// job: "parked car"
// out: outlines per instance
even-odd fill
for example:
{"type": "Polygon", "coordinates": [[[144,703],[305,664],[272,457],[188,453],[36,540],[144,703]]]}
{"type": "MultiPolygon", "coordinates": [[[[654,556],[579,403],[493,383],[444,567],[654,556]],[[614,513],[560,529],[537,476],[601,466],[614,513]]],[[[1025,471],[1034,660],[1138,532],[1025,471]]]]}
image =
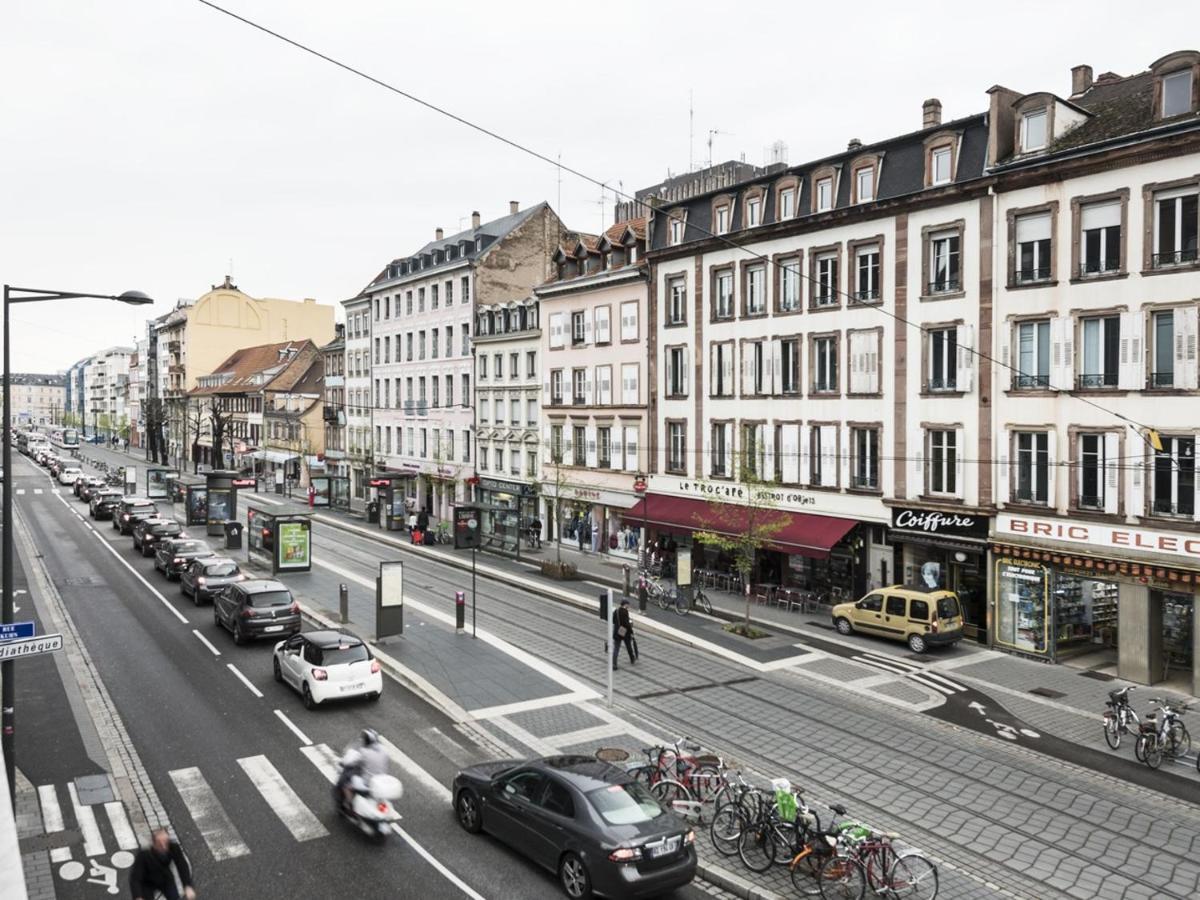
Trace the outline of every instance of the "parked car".
{"type": "Polygon", "coordinates": [[[290,685],[301,694],[305,707],[309,709],[330,700],[363,697],[378,701],[383,688],[381,667],[368,648],[359,638],[338,632],[325,630],[302,633],[276,644],[274,649],[273,670],[276,681],[290,685]]]}
{"type": "Polygon", "coordinates": [[[64,465],[57,471],[56,476],[60,484],[65,485],[73,485],[83,474],[81,469],[76,466],[64,465]]]}
{"type": "Polygon", "coordinates": [[[141,519],[131,529],[134,549],[138,550],[143,557],[152,555],[159,540],[185,536],[183,527],[175,520],[155,516],[141,519]]]}
{"type": "Polygon", "coordinates": [[[857,601],[838,604],[831,608],[833,623],[840,634],[847,635],[860,632],[906,642],[913,653],[924,653],[930,646],[951,644],[963,638],[963,621],[959,600],[953,591],[931,590],[919,585],[895,585],[873,591],[857,601]]]}
{"type": "Polygon", "coordinates": [[[458,822],[469,833],[487,832],[556,874],[567,896],[580,900],[599,894],[610,897],[629,898],[661,894],[690,883],[695,875],[697,859],[691,825],[662,807],[649,791],[623,770],[590,756],[566,755],[524,761],[510,760],[483,763],[461,770],[454,779],[452,795],[458,822]]]}
{"type": "Polygon", "coordinates": [[[113,514],[113,527],[123,535],[131,533],[133,527],[139,519],[157,517],[159,512],[156,503],[146,498],[125,497],[113,514]]]}
{"type": "Polygon", "coordinates": [[[179,575],[181,593],[192,598],[197,607],[233,583],[246,580],[246,575],[242,573],[236,562],[226,557],[214,556],[191,559],[179,575]]]}
{"type": "Polygon", "coordinates": [[[289,636],[300,632],[302,626],[299,606],[286,586],[276,580],[256,579],[233,584],[214,597],[214,623],[230,630],[235,643],[239,645],[256,638],[289,636]]]}
{"type": "Polygon", "coordinates": [[[205,542],[181,536],[170,538],[159,538],[154,550],[156,570],[160,571],[170,580],[176,580],[194,559],[215,556],[214,552],[205,542]]]}

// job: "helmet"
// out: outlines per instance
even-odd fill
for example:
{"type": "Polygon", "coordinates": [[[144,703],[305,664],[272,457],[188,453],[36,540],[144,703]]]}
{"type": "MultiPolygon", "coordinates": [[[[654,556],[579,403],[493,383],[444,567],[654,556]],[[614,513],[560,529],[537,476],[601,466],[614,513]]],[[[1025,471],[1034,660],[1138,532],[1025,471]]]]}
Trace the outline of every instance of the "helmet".
{"type": "Polygon", "coordinates": [[[362,731],[361,737],[363,746],[371,746],[379,742],[379,737],[377,732],[372,729],[367,728],[362,731]]]}

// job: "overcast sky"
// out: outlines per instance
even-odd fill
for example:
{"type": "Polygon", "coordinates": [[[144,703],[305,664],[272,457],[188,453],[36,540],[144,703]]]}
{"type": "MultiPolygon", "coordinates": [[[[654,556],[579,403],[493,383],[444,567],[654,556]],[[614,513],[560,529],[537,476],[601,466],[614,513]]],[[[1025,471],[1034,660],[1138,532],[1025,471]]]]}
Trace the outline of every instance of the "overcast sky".
{"type": "MultiPolygon", "coordinates": [[[[506,213],[508,200],[552,202],[570,227],[594,231],[611,220],[612,195],[564,174],[537,162],[190,0],[6,0],[0,7],[0,279],[20,286],[115,293],[139,288],[157,299],[155,314],[211,288],[229,271],[247,294],[335,303],[356,293],[385,263],[422,245],[439,225],[452,233],[478,209],[486,220],[506,213]]],[[[379,0],[227,0],[225,6],[595,176],[631,191],[706,161],[708,131],[717,128],[712,157],[761,163],[771,142],[783,140],[792,165],[841,150],[852,136],[867,142],[919,129],[922,100],[939,97],[947,120],[984,110],[989,85],[1069,95],[1072,64],[1131,75],[1197,35],[1195,5],[1187,2],[1073,4],[1020,2],[927,8],[865,1],[823,20],[798,3],[665,2],[412,4],[379,0]],[[694,137],[689,148],[689,91],[694,98],[694,137]]],[[[99,301],[68,301],[14,309],[14,370],[54,372],[107,345],[133,342],[147,311],[99,301]]]]}

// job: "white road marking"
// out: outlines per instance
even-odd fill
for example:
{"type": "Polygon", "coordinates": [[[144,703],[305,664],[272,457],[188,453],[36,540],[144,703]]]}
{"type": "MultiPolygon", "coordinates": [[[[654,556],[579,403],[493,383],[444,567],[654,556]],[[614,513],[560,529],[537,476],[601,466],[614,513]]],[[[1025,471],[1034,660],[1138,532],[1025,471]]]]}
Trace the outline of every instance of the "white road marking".
{"type": "Polygon", "coordinates": [[[304,841],[326,836],[328,832],[317,818],[285,781],[282,776],[264,755],[237,759],[238,763],[272,810],[297,841],[304,841]]]}
{"type": "Polygon", "coordinates": [[[420,766],[388,739],[381,736],[379,741],[391,759],[399,768],[407,773],[446,803],[450,803],[451,793],[449,788],[420,766]]]}
{"type": "Polygon", "coordinates": [[[35,488],[32,492],[36,495],[42,495],[43,493],[43,489],[39,488],[35,488]]]}
{"type": "Polygon", "coordinates": [[[256,697],[261,698],[264,696],[259,689],[233,664],[231,663],[226,666],[256,697]]]}
{"type": "Polygon", "coordinates": [[[311,745],[312,741],[279,709],[275,709],[274,714],[306,745],[311,745]]]}
{"type": "Polygon", "coordinates": [[[582,729],[571,732],[557,734],[546,737],[545,740],[554,744],[560,749],[620,735],[625,734],[628,730],[619,723],[607,723],[582,729]]]}
{"type": "Polygon", "coordinates": [[[331,784],[336,784],[338,774],[337,765],[339,757],[326,743],[301,747],[300,750],[331,784]]]}
{"type": "Polygon", "coordinates": [[[199,769],[194,767],[169,771],[169,775],[215,860],[221,860],[248,855],[251,851],[242,839],[199,769]]]}
{"type": "Polygon", "coordinates": [[[965,687],[949,679],[928,670],[922,670],[921,676],[926,679],[941,683],[957,691],[966,691],[965,687]]]}
{"type": "Polygon", "coordinates": [[[219,650],[203,635],[197,630],[193,628],[193,634],[212,652],[214,656],[220,656],[221,654],[219,650]]]}
{"type": "Polygon", "coordinates": [[[948,687],[933,681],[925,679],[922,673],[911,673],[908,677],[910,680],[921,684],[926,687],[937,691],[947,696],[952,696],[956,693],[956,689],[948,687]]]}
{"type": "Polygon", "coordinates": [[[595,698],[595,693],[590,691],[585,694],[577,692],[563,694],[483,708],[469,711],[470,715],[476,719],[491,718],[586,701],[595,698]]]}
{"type": "Polygon", "coordinates": [[[70,847],[58,847],[50,850],[50,860],[52,864],[59,864],[72,860],[72,851],[70,847]]]}
{"type": "Polygon", "coordinates": [[[37,790],[40,799],[45,833],[49,834],[64,831],[64,823],[60,806],[58,801],[57,790],[53,784],[39,786],[37,790]]]}
{"type": "Polygon", "coordinates": [[[100,856],[105,853],[105,845],[93,811],[90,806],[85,806],[80,803],[74,783],[69,781],[67,787],[74,810],[76,820],[84,840],[83,852],[86,857],[100,856]]]}
{"type": "Polygon", "coordinates": [[[436,727],[429,727],[415,731],[417,735],[428,744],[439,751],[458,766],[465,766],[474,761],[474,757],[461,745],[436,727]]]}
{"type": "Polygon", "coordinates": [[[894,663],[886,662],[860,655],[852,657],[853,660],[876,668],[902,675],[911,675],[914,670],[901,663],[894,663]]]}
{"type": "Polygon", "coordinates": [[[20,495],[24,495],[26,493],[26,489],[22,488],[20,488],[15,490],[15,495],[20,496],[20,495]]]}
{"type": "Polygon", "coordinates": [[[123,803],[115,800],[104,804],[118,847],[123,850],[138,850],[139,843],[126,814],[123,803]]]}
{"type": "Polygon", "coordinates": [[[395,833],[400,836],[403,840],[441,874],[472,900],[485,900],[485,898],[470,887],[439,861],[421,845],[412,838],[399,824],[394,825],[395,833]]]}

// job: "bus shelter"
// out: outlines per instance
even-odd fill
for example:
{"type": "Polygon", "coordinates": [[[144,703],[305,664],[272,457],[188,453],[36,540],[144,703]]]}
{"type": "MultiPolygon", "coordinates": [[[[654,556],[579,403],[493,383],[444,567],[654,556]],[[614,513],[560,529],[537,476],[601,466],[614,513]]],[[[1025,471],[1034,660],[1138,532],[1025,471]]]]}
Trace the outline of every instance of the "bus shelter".
{"type": "Polygon", "coordinates": [[[146,496],[152,499],[171,499],[170,484],[171,479],[179,474],[177,469],[158,466],[146,466],[146,496]]]}
{"type": "Polygon", "coordinates": [[[312,504],[313,508],[327,508],[350,511],[350,478],[345,476],[323,475],[311,475],[310,480],[313,489],[312,504]]]}
{"type": "Polygon", "coordinates": [[[207,479],[203,476],[180,474],[172,478],[170,483],[173,502],[181,502],[184,506],[187,526],[198,525],[208,526],[208,492],[207,479]]]}
{"type": "Polygon", "coordinates": [[[283,572],[311,572],[311,520],[307,514],[275,513],[250,505],[247,510],[247,559],[256,558],[270,563],[272,574],[283,572]]]}
{"type": "Polygon", "coordinates": [[[408,511],[406,501],[407,489],[415,476],[411,474],[385,473],[372,476],[368,485],[375,490],[379,509],[379,525],[389,531],[404,531],[407,526],[408,511]]]}
{"type": "Polygon", "coordinates": [[[251,480],[243,478],[238,472],[230,470],[213,470],[205,474],[207,511],[205,521],[207,534],[217,536],[224,535],[224,522],[238,519],[237,508],[237,488],[252,484],[251,480]]]}

